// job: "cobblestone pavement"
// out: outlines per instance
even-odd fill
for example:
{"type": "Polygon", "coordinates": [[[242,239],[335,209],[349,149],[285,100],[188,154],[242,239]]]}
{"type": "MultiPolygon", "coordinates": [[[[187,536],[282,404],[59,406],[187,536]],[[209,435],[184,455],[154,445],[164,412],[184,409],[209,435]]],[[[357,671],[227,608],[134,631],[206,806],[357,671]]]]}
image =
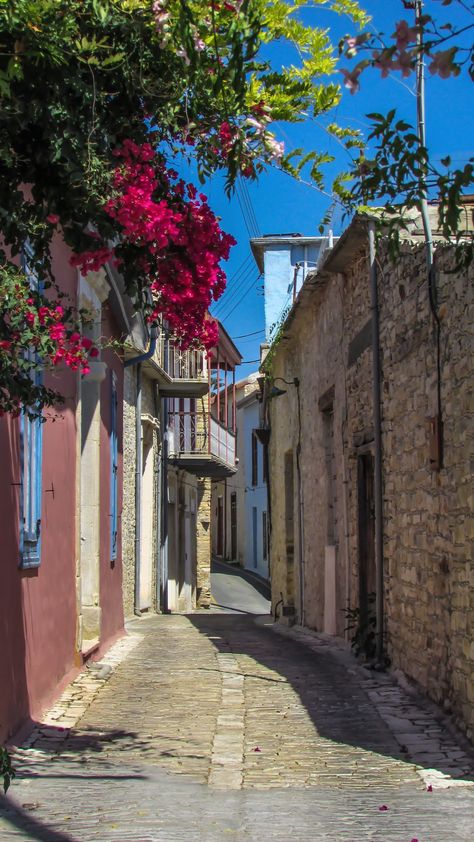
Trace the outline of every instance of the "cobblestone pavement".
{"type": "Polygon", "coordinates": [[[128,636],[116,644],[102,662],[81,674],[13,757],[18,776],[7,797],[0,802],[0,840],[58,842],[172,842],[176,840],[267,840],[378,842],[448,842],[474,839],[474,786],[469,755],[431,709],[399,687],[390,677],[371,673],[356,665],[346,652],[321,637],[267,626],[269,619],[207,611],[187,617],[151,616],[132,621],[128,636]]]}

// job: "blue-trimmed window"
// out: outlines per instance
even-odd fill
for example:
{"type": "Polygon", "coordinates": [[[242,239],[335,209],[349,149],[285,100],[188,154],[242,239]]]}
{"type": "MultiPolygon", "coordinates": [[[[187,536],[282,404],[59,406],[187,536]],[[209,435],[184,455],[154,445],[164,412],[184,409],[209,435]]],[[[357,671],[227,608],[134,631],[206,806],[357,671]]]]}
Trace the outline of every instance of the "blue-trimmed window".
{"type": "MultiPolygon", "coordinates": [[[[41,559],[42,480],[42,433],[43,425],[41,416],[35,416],[23,412],[20,423],[20,569],[39,567],[41,559]]],[[[30,261],[32,254],[31,248],[26,243],[22,255],[22,267],[29,279],[30,285],[33,290],[38,289],[39,285],[38,277],[31,268],[30,261]]],[[[40,385],[42,378],[42,374],[39,370],[33,374],[35,385],[40,385]]],[[[35,349],[30,348],[29,355],[36,355],[35,349]]]]}
{"type": "Polygon", "coordinates": [[[20,506],[20,568],[38,567],[41,559],[41,514],[42,492],[42,430],[43,426],[41,418],[30,419],[24,414],[21,419],[20,436],[21,469],[20,506]]]}
{"type": "Polygon", "coordinates": [[[118,445],[117,426],[118,406],[117,383],[117,377],[115,372],[111,370],[111,412],[110,435],[110,559],[114,561],[117,557],[118,512],[118,445]]]}

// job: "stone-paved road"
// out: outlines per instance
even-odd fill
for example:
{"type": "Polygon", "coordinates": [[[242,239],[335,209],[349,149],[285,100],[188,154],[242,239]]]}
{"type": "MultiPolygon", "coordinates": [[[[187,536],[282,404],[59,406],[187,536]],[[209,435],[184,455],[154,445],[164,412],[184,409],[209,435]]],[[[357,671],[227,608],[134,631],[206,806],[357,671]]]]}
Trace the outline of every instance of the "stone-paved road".
{"type": "Polygon", "coordinates": [[[344,842],[455,842],[474,839],[474,794],[467,757],[428,709],[420,708],[384,677],[361,677],[347,656],[326,645],[309,646],[257,623],[250,615],[207,612],[187,617],[152,616],[132,622],[128,639],[116,645],[99,670],[87,671],[73,686],[14,759],[19,775],[0,807],[0,841],[49,842],[171,842],[182,840],[276,840],[280,842],[344,842]],[[413,752],[439,761],[433,775],[433,792],[429,792],[399,735],[403,725],[413,752]],[[457,773],[463,780],[445,789],[447,775],[457,773]]]}

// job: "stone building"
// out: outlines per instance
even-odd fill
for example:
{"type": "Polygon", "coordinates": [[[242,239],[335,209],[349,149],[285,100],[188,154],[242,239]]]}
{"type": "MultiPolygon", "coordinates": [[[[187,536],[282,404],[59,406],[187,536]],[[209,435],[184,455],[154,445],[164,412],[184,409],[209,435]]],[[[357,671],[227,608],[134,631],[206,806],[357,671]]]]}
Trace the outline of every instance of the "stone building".
{"type": "Polygon", "coordinates": [[[141,317],[135,317],[130,327],[126,353],[124,391],[124,498],[121,518],[123,527],[124,611],[126,616],[151,610],[187,613],[210,604],[211,528],[211,477],[229,475],[235,470],[235,440],[232,412],[226,425],[220,406],[212,407],[211,382],[215,372],[222,369],[226,378],[240,361],[240,355],[221,325],[218,346],[209,354],[197,349],[181,350],[175,341],[162,332],[150,337],[141,317]]]}
{"type": "Polygon", "coordinates": [[[166,410],[167,424],[168,480],[167,532],[168,540],[168,577],[174,576],[175,588],[169,588],[169,600],[174,599],[175,610],[189,611],[196,607],[209,607],[211,600],[211,584],[210,580],[212,544],[211,480],[232,476],[237,469],[236,451],[235,370],[241,361],[241,355],[223,327],[219,324],[219,342],[205,360],[206,374],[205,390],[195,390],[194,395],[187,393],[168,401],[166,410]],[[194,536],[195,544],[187,542],[187,535],[194,536]]]}
{"type": "Polygon", "coordinates": [[[204,352],[196,350],[181,351],[174,340],[163,332],[151,337],[140,319],[136,317],[129,336],[125,366],[124,407],[124,503],[122,515],[124,530],[124,609],[126,615],[152,610],[191,611],[196,604],[195,593],[197,542],[197,481],[194,475],[176,467],[169,457],[170,407],[185,401],[202,399],[209,389],[207,364],[204,352]]]}
{"type": "MultiPolygon", "coordinates": [[[[346,626],[346,609],[354,609],[360,644],[372,657],[383,649],[395,669],[401,669],[438,703],[451,710],[472,738],[474,731],[474,649],[472,634],[474,599],[472,475],[469,462],[474,445],[472,334],[474,315],[474,267],[464,270],[455,267],[454,246],[436,244],[434,271],[429,282],[421,223],[414,217],[395,264],[389,260],[386,241],[380,239],[373,261],[369,261],[369,218],[356,217],[335,246],[326,252],[317,272],[309,273],[263,364],[266,374],[263,426],[270,428],[269,459],[271,518],[271,564],[273,608],[281,619],[342,637],[346,626]],[[371,638],[373,604],[377,615],[377,634],[371,638]]],[[[466,214],[472,222],[473,204],[466,202],[466,214]]]]}

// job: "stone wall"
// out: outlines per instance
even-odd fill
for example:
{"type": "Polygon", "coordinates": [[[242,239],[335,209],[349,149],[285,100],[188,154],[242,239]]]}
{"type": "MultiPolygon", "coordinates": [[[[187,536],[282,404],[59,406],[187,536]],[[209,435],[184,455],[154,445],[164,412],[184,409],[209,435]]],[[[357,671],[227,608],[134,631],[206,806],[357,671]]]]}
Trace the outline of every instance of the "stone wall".
{"type": "Polygon", "coordinates": [[[122,555],[123,577],[123,604],[125,617],[132,616],[134,609],[135,553],[135,416],[136,390],[136,374],[135,367],[124,368],[123,435],[123,498],[122,523],[122,555]]]}
{"type": "Polygon", "coordinates": [[[311,628],[343,635],[346,622],[343,609],[357,601],[357,445],[371,437],[371,351],[366,348],[348,364],[350,342],[363,330],[370,315],[369,290],[366,258],[362,252],[344,276],[320,277],[306,292],[275,353],[272,375],[291,381],[296,377],[300,379],[301,445],[299,465],[297,459],[299,439],[298,396],[296,386],[284,386],[286,394],[270,402],[271,421],[270,466],[272,510],[271,565],[274,604],[280,599],[296,605],[298,618],[311,628]],[[288,564],[285,530],[285,454],[293,457],[294,559],[288,564]],[[303,542],[304,587],[301,582],[301,537],[303,542]],[[366,281],[361,286],[358,274],[365,265],[366,281]],[[300,499],[302,503],[302,517],[300,523],[300,499]]]}
{"type": "MultiPolygon", "coordinates": [[[[421,244],[404,244],[397,264],[390,263],[382,247],[378,253],[382,387],[385,645],[394,667],[401,669],[439,703],[453,712],[472,738],[474,731],[474,649],[472,634],[474,610],[474,576],[471,553],[474,534],[472,476],[468,462],[474,450],[472,334],[474,318],[474,273],[453,272],[453,251],[439,249],[437,255],[437,280],[441,338],[441,401],[444,436],[444,462],[440,471],[433,470],[429,460],[435,451],[431,425],[438,406],[435,320],[430,310],[424,252],[421,244]]],[[[366,238],[361,236],[358,252],[352,247],[343,273],[317,277],[302,293],[273,352],[272,376],[300,380],[301,437],[298,419],[298,391],[295,386],[274,382],[287,393],[270,401],[270,476],[272,511],[271,558],[273,608],[281,600],[309,627],[340,635],[344,634],[344,607],[360,608],[362,532],[369,533],[374,511],[362,512],[361,465],[368,464],[373,475],[373,367],[370,330],[370,282],[366,238]]],[[[365,591],[375,590],[373,561],[365,591]]]]}
{"type": "Polygon", "coordinates": [[[211,583],[210,578],[211,556],[211,479],[207,477],[200,477],[197,484],[197,543],[196,594],[197,607],[206,608],[210,606],[211,598],[211,583]]]}
{"type": "Polygon", "coordinates": [[[423,250],[407,247],[401,260],[387,271],[380,281],[383,384],[383,414],[386,600],[388,648],[394,664],[422,685],[433,699],[455,714],[474,737],[474,646],[473,642],[474,596],[474,572],[472,561],[474,530],[472,474],[469,463],[474,451],[474,414],[472,339],[474,323],[474,270],[453,273],[453,250],[439,249],[436,258],[436,279],[440,321],[441,408],[444,434],[443,465],[439,472],[430,467],[430,421],[438,412],[436,337],[435,323],[430,309],[423,250]]]}

